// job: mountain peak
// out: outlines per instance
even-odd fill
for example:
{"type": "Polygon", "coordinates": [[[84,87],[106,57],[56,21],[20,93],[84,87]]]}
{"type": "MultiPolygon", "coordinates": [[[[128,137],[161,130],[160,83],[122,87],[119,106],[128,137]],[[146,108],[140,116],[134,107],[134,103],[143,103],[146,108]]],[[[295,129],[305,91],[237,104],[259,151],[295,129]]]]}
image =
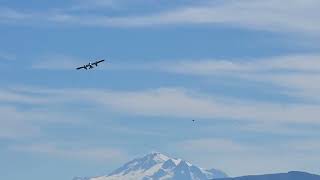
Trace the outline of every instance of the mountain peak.
{"type": "Polygon", "coordinates": [[[169,157],[159,152],[152,152],[148,154],[144,157],[148,157],[148,158],[153,160],[157,162],[164,162],[170,159],[169,157]]]}
{"type": "MultiPolygon", "coordinates": [[[[111,173],[107,176],[96,177],[82,180],[155,180],[205,180],[211,179],[216,177],[215,172],[208,171],[198,167],[186,161],[179,159],[175,158],[171,158],[159,152],[152,152],[142,157],[137,158],[125,164],[111,173]]],[[[76,179],[81,180],[83,179],[76,179]]]]}

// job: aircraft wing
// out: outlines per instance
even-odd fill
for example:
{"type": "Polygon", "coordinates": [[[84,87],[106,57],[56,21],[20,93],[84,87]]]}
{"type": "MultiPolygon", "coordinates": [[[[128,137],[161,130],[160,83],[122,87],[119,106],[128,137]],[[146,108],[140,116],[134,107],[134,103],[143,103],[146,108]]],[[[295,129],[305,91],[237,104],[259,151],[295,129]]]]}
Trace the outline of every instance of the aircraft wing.
{"type": "Polygon", "coordinates": [[[93,64],[97,65],[98,64],[106,60],[100,60],[93,63],[93,64]]]}
{"type": "Polygon", "coordinates": [[[86,66],[83,66],[76,68],[78,70],[87,68],[86,67],[86,66]]]}

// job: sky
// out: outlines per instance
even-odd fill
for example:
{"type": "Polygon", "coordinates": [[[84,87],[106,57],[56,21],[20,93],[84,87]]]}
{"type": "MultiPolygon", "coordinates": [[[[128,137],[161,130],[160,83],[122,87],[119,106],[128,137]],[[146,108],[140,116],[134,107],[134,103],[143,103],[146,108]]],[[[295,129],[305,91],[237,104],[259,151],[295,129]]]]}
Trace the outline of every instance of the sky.
{"type": "Polygon", "coordinates": [[[3,179],[17,180],[22,179],[70,180],[76,176],[95,176],[107,174],[127,161],[154,151],[158,151],[170,156],[184,159],[203,168],[218,168],[232,176],[282,172],[298,170],[319,174],[320,129],[320,84],[320,30],[319,13],[320,1],[316,0],[202,0],[198,1],[184,0],[79,0],[33,1],[0,0],[0,153],[0,174],[3,179]],[[76,71],[75,67],[100,59],[107,59],[100,67],[88,71],[76,71]]]}

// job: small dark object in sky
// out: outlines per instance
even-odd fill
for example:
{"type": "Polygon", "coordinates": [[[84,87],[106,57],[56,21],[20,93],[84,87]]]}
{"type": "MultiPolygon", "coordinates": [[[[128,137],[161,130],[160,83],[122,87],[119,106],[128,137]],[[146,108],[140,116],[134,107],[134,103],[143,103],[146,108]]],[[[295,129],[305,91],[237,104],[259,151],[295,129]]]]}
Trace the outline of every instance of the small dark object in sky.
{"type": "Polygon", "coordinates": [[[106,60],[100,60],[98,61],[97,61],[93,63],[89,62],[89,63],[80,67],[76,68],[78,70],[83,69],[88,70],[88,67],[90,69],[94,68],[94,64],[96,68],[97,67],[99,63],[103,62],[104,61],[106,60]]]}

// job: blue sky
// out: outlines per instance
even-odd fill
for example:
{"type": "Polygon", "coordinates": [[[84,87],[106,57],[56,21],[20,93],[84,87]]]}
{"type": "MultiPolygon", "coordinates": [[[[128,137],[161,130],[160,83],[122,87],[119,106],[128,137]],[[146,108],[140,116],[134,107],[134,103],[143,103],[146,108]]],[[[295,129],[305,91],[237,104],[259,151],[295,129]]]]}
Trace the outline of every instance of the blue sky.
{"type": "Polygon", "coordinates": [[[179,0],[174,2],[167,0],[108,0],[28,1],[1,1],[0,8],[0,66],[1,70],[0,87],[0,162],[1,176],[5,179],[70,179],[75,176],[93,176],[106,174],[127,161],[153,151],[159,151],[171,156],[183,158],[203,168],[219,168],[232,176],[302,170],[320,174],[318,165],[320,148],[319,93],[320,68],[319,51],[320,28],[318,8],[320,4],[317,0],[290,0],[264,2],[257,0],[205,0],[199,1],[179,0]],[[102,66],[91,71],[76,71],[75,67],[99,58],[108,60],[102,66]]]}

